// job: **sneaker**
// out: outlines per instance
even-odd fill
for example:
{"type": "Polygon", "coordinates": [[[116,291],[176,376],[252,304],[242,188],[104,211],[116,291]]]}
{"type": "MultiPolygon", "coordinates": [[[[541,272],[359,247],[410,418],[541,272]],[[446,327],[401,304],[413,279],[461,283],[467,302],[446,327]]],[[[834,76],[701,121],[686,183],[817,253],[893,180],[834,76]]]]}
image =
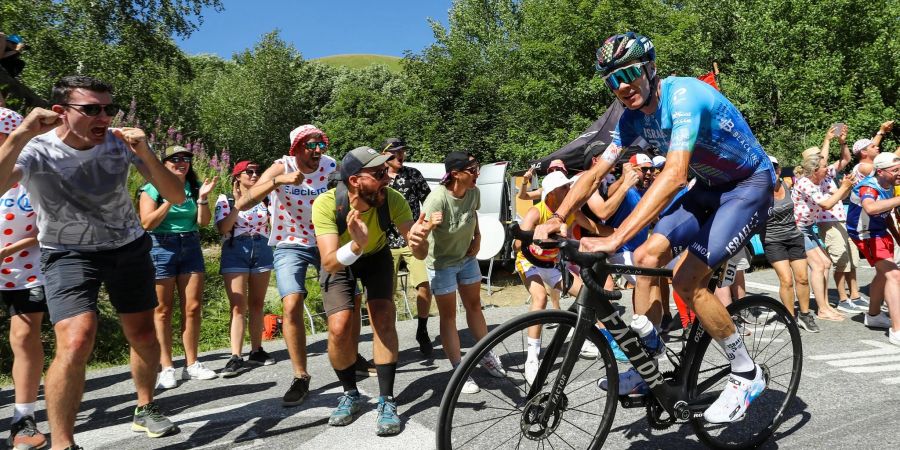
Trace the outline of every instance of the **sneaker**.
{"type": "Polygon", "coordinates": [[[506,371],[503,367],[500,360],[493,352],[489,351],[482,359],[480,364],[482,368],[486,370],[491,376],[498,378],[502,378],[506,377],[506,371]]]}
{"type": "Polygon", "coordinates": [[[900,346],[900,331],[896,332],[895,332],[891,329],[889,329],[889,342],[895,345],[900,346]]]}
{"type": "Polygon", "coordinates": [[[244,361],[240,356],[236,355],[232,355],[226,364],[224,368],[220,372],[223,378],[231,378],[236,376],[242,373],[247,369],[246,365],[244,361]]]}
{"type": "MultiPolygon", "coordinates": [[[[619,395],[646,395],[649,391],[649,387],[647,384],[634,368],[630,368],[625,372],[619,374],[619,382],[618,391],[619,395]]],[[[598,381],[598,387],[604,391],[608,390],[608,381],[605,377],[598,381]]]]}
{"type": "Polygon", "coordinates": [[[176,371],[174,367],[166,367],[161,370],[158,375],[157,379],[157,383],[156,387],[162,389],[169,389],[173,388],[177,386],[176,371]]]}
{"type": "Polygon", "coordinates": [[[430,356],[433,351],[433,345],[431,340],[428,335],[426,330],[421,330],[416,333],[416,340],[419,345],[419,351],[425,356],[430,356]]]}
{"type": "Polygon", "coordinates": [[[360,410],[360,393],[356,390],[352,390],[344,393],[339,399],[339,403],[336,409],[330,415],[328,423],[332,426],[344,426],[349,425],[353,420],[353,416],[360,410]]]}
{"type": "Polygon", "coordinates": [[[303,402],[309,391],[309,384],[311,377],[307,376],[294,378],[290,387],[283,397],[282,402],[282,406],[295,406],[299,405],[303,402]]]}
{"type": "Polygon", "coordinates": [[[579,354],[580,357],[586,359],[596,359],[599,355],[599,349],[589,339],[585,339],[579,354]]]}
{"type": "Polygon", "coordinates": [[[480,387],[476,383],[472,377],[468,377],[463,386],[461,392],[465,394],[475,394],[480,392],[480,387]]]}
{"type": "Polygon", "coordinates": [[[526,380],[529,385],[533,384],[534,379],[536,376],[540,366],[539,360],[535,359],[526,360],[524,367],[524,375],[526,380]]]}
{"type": "Polygon", "coordinates": [[[274,365],[276,362],[275,358],[268,353],[261,347],[256,350],[250,352],[248,356],[247,363],[248,365],[261,366],[265,366],[274,365]]]}
{"type": "Polygon", "coordinates": [[[860,297],[853,299],[850,300],[852,303],[858,306],[863,308],[868,309],[869,305],[869,299],[864,296],[865,295],[860,294],[860,297]]]}
{"type": "Polygon", "coordinates": [[[613,352],[614,356],[617,361],[624,362],[628,362],[628,357],[624,353],[609,331],[605,329],[600,329],[601,333],[603,334],[610,346],[613,352]]]}
{"type": "Polygon", "coordinates": [[[146,432],[147,436],[153,438],[161,437],[175,429],[175,425],[165,416],[160,412],[158,407],[153,401],[141,407],[136,407],[134,414],[132,426],[132,430],[136,432],[146,432]]]}
{"type": "Polygon", "coordinates": [[[868,311],[868,308],[862,308],[851,302],[852,301],[846,300],[848,301],[841,301],[837,307],[839,311],[851,314],[856,314],[864,311],[868,311]]]}
{"type": "Polygon", "coordinates": [[[815,315],[810,311],[804,313],[799,313],[797,322],[803,329],[809,332],[813,333],[817,333],[821,330],[816,322],[815,315]]]}
{"type": "Polygon", "coordinates": [[[379,397],[377,409],[376,434],[379,436],[389,436],[398,434],[401,430],[401,421],[396,411],[397,407],[393,397],[379,397]]]}
{"type": "Polygon", "coordinates": [[[357,376],[368,377],[373,376],[377,376],[377,371],[375,365],[360,354],[357,354],[357,359],[354,365],[355,371],[357,376]]]}
{"type": "Polygon", "coordinates": [[[750,380],[731,374],[724,389],[716,401],[703,412],[704,419],[709,423],[729,423],[741,420],[752,402],[763,392],[766,387],[763,371],[759,366],[755,365],[756,373],[754,379],[750,380]]]}
{"type": "Polygon", "coordinates": [[[8,448],[18,450],[24,450],[41,449],[47,446],[47,441],[44,435],[38,431],[34,418],[31,416],[25,416],[11,425],[10,435],[7,440],[7,444],[8,448]]]}
{"type": "Polygon", "coordinates": [[[891,328],[891,322],[887,315],[883,312],[880,312],[877,316],[872,316],[867,313],[864,316],[864,325],[870,328],[878,328],[887,329],[891,328]]]}
{"type": "Polygon", "coordinates": [[[72,444],[74,445],[65,448],[64,450],[84,450],[83,447],[76,445],[72,444]]]}
{"type": "Polygon", "coordinates": [[[217,378],[218,376],[214,371],[205,367],[200,361],[196,361],[195,363],[183,369],[182,376],[183,380],[199,379],[200,380],[209,380],[217,378]]]}

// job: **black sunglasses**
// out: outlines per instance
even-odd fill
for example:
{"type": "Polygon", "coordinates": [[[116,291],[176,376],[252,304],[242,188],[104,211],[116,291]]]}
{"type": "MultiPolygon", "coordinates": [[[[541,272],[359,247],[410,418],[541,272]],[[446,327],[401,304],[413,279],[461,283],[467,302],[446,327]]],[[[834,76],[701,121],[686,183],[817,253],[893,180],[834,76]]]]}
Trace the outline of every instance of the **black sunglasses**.
{"type": "Polygon", "coordinates": [[[387,175],[388,169],[384,168],[377,171],[371,172],[360,172],[360,175],[366,174],[373,178],[377,180],[382,180],[387,175]]]}
{"type": "Polygon", "coordinates": [[[112,117],[116,115],[120,110],[120,106],[113,104],[102,105],[100,104],[74,104],[64,103],[62,106],[72,107],[86,116],[93,117],[98,116],[102,110],[107,116],[112,117]]]}
{"type": "Polygon", "coordinates": [[[250,177],[260,175],[260,171],[256,169],[247,169],[242,172],[246,174],[250,177]]]}
{"type": "Polygon", "coordinates": [[[191,163],[192,161],[192,156],[175,156],[168,158],[165,160],[174,163],[182,163],[180,162],[191,163]]]}

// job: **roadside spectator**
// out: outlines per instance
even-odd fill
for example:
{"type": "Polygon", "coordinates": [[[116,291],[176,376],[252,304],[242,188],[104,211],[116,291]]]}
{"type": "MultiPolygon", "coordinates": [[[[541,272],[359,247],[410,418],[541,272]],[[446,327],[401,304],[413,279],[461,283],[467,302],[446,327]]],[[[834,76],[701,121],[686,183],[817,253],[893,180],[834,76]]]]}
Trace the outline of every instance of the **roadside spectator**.
{"type": "MultiPolygon", "coordinates": [[[[479,169],[478,161],[468,153],[455,151],[449,153],[444,160],[446,173],[439,186],[428,196],[423,206],[423,212],[435,227],[428,236],[429,248],[425,261],[432,289],[439,309],[441,339],[445,353],[454,369],[461,363],[461,355],[459,337],[456,325],[456,301],[458,292],[465,310],[468,327],[476,341],[482,339],[488,332],[481,306],[480,287],[482,275],[475,256],[479,250],[481,237],[478,225],[477,211],[480,206],[480,192],[476,185],[479,169]],[[440,223],[434,222],[435,213],[439,213],[440,223]]],[[[497,356],[490,352],[479,363],[492,376],[502,378],[507,375],[497,356]]],[[[461,391],[467,394],[477,393],[481,390],[470,376],[461,391]]]]}
{"type": "MultiPolygon", "coordinates": [[[[395,225],[388,230],[388,240],[393,260],[393,272],[396,287],[397,274],[401,261],[406,264],[410,284],[416,289],[417,324],[416,339],[421,353],[426,356],[432,355],[433,347],[432,341],[428,334],[427,327],[432,298],[429,282],[423,261],[414,257],[410,248],[404,237],[399,232],[395,225]]],[[[409,205],[414,218],[419,217],[421,203],[430,194],[431,190],[421,172],[417,169],[404,165],[407,150],[405,142],[397,138],[388,138],[382,145],[382,154],[394,157],[387,160],[388,175],[391,180],[389,186],[401,194],[406,200],[409,205]]]]}
{"type": "Polygon", "coordinates": [[[0,32],[0,66],[12,77],[18,77],[24,69],[26,63],[21,58],[21,53],[26,50],[27,46],[19,34],[7,35],[0,32]]]}
{"type": "MultiPolygon", "coordinates": [[[[319,251],[322,256],[322,269],[319,279],[328,321],[328,357],[344,392],[329,419],[331,426],[348,426],[360,408],[361,396],[356,384],[355,364],[359,338],[361,298],[357,291],[357,281],[361,282],[366,294],[366,302],[373,333],[373,347],[379,387],[376,426],[376,434],[380,436],[395,435],[401,431],[401,423],[393,390],[399,350],[396,329],[396,312],[394,304],[391,253],[387,243],[387,230],[392,222],[401,234],[409,239],[413,221],[408,203],[398,192],[387,187],[389,180],[385,163],[393,155],[384,155],[368,147],[359,147],[345,154],[340,171],[342,182],[319,197],[313,207],[313,218],[319,251]]],[[[424,258],[426,250],[424,238],[409,242],[414,256],[424,258]]]]}
{"type": "Polygon", "coordinates": [[[797,318],[798,324],[808,332],[817,333],[820,329],[813,314],[809,310],[809,293],[808,268],[803,235],[798,228],[794,220],[794,204],[791,198],[790,189],[786,187],[781,178],[781,169],[777,159],[771,156],[770,160],[774,166],[777,179],[773,190],[774,202],[772,211],[768,218],[763,239],[766,258],[775,271],[779,279],[779,296],[786,309],[797,318]],[[800,309],[799,314],[795,315],[795,293],[800,309]]]}
{"type": "MultiPolygon", "coordinates": [[[[25,189],[21,183],[17,183],[0,198],[0,216],[4,217],[4,228],[10,232],[0,235],[0,259],[2,266],[0,273],[0,296],[10,318],[9,341],[13,354],[12,378],[14,383],[15,397],[8,446],[17,449],[32,449],[43,448],[48,440],[38,429],[34,417],[44,363],[44,353],[41,338],[41,325],[47,306],[43,286],[44,282],[40,267],[40,252],[37,239],[37,218],[25,189]]],[[[5,142],[12,131],[22,123],[23,117],[13,110],[0,107],[0,147],[5,142]]]]}
{"type": "Polygon", "coordinates": [[[160,163],[148,145],[144,131],[135,128],[109,129],[110,122],[119,109],[112,103],[111,86],[96,79],[84,76],[64,77],[54,85],[51,96],[52,112],[36,107],[0,149],[0,186],[9,186],[21,181],[28,192],[37,217],[47,304],[56,339],[56,353],[45,379],[45,398],[54,447],[63,448],[74,445],[74,424],[83,393],[86,364],[91,355],[98,324],[98,296],[100,284],[104,284],[110,300],[119,315],[123,331],[131,347],[132,376],[138,399],[132,422],[132,430],[146,432],[149,437],[160,437],[175,429],[174,424],[161,413],[152,397],[160,351],[154,330],[153,311],[157,304],[150,253],[152,245],[135,212],[127,186],[129,167],[132,163],[145,179],[150,180],[168,202],[181,205],[185,199],[183,183],[160,163]]]}
{"type": "Polygon", "coordinates": [[[830,210],[848,195],[853,183],[853,177],[849,175],[843,178],[840,186],[830,195],[823,192],[819,186],[825,178],[828,171],[825,160],[818,154],[813,154],[802,161],[801,166],[795,169],[796,181],[790,193],[794,204],[794,217],[798,227],[805,237],[805,248],[811,272],[810,281],[818,308],[818,318],[822,320],[841,321],[846,318],[831,306],[827,299],[827,276],[832,263],[823,250],[824,246],[819,237],[813,230],[815,219],[820,210],[830,210]]]}
{"type": "MultiPolygon", "coordinates": [[[[816,215],[816,222],[818,230],[818,235],[834,268],[834,279],[839,299],[837,310],[852,314],[868,310],[868,301],[863,298],[859,290],[856,271],[859,264],[859,256],[854,245],[847,234],[846,223],[846,210],[842,202],[838,202],[830,209],[820,209],[816,215]],[[848,297],[847,286],[850,291],[848,297]]],[[[841,157],[832,164],[827,165],[826,175],[819,184],[819,188],[824,194],[829,195],[837,189],[835,181],[839,174],[847,165],[851,158],[850,152],[846,143],[847,127],[843,126],[838,137],[841,147],[841,157]]],[[[831,141],[834,137],[834,129],[830,127],[827,132],[821,148],[818,154],[827,161],[831,141]]]]}
{"type": "MultiPolygon", "coordinates": [[[[518,198],[524,200],[536,201],[542,199],[542,188],[540,187],[534,190],[528,190],[531,180],[534,176],[535,167],[530,167],[525,173],[522,178],[522,187],[519,189],[518,198]]],[[[547,171],[548,175],[559,170],[568,176],[568,171],[564,163],[561,159],[553,159],[549,165],[547,171]]]]}
{"type": "Polygon", "coordinates": [[[654,176],[658,175],[662,170],[665,164],[666,160],[665,156],[657,155],[652,158],[652,166],[654,170],[654,176]]]}
{"type": "Polygon", "coordinates": [[[890,120],[881,124],[877,133],[870,139],[865,138],[857,140],[853,145],[853,153],[859,156],[860,161],[853,169],[853,174],[857,177],[857,182],[861,180],[872,173],[874,159],[880,152],[880,145],[883,137],[893,129],[894,121],[890,120]]]}
{"type": "Polygon", "coordinates": [[[268,196],[247,211],[240,211],[235,205],[258,181],[263,172],[259,165],[250,161],[239,161],[232,170],[232,195],[221,194],[217,199],[215,209],[215,223],[222,237],[220,272],[230,304],[231,314],[230,334],[231,356],[220,374],[226,378],[237,376],[251,366],[274,365],[275,359],[262,348],[263,320],[263,311],[267,289],[270,281],[270,273],[274,267],[272,248],[268,244],[270,216],[268,196]],[[251,346],[246,362],[242,357],[242,353],[245,331],[248,321],[251,346]]]}
{"type": "Polygon", "coordinates": [[[643,196],[643,194],[650,186],[655,178],[656,169],[653,166],[651,158],[646,153],[635,153],[630,157],[629,162],[634,168],[640,171],[641,178],[635,187],[640,195],[643,196]]]}
{"type": "Polygon", "coordinates": [[[157,387],[166,389],[174,388],[177,384],[172,355],[172,320],[175,291],[177,287],[181,303],[182,321],[180,328],[186,363],[181,376],[183,380],[197,379],[206,380],[215,379],[217,375],[198,360],[198,351],[205,269],[198,227],[207,226],[211,218],[208,196],[218,179],[206,180],[201,185],[192,167],[192,154],[185,147],[171,146],[165,149],[162,160],[165,167],[177,176],[184,187],[186,198],[184,203],[175,205],[165,200],[152,184],[148,183],[141,188],[139,204],[142,225],[150,234],[153,244],[151,252],[155,268],[155,283],[158,302],[155,315],[156,331],[160,346],[160,370],[157,387]]]}
{"type": "Polygon", "coordinates": [[[873,328],[889,328],[888,341],[900,347],[900,285],[900,270],[893,259],[895,241],[900,242],[900,234],[890,217],[891,211],[900,206],[900,197],[893,196],[893,188],[900,184],[900,157],[886,151],[875,157],[873,163],[873,173],[854,186],[855,197],[860,201],[851,203],[848,220],[849,232],[854,242],[870,264],[876,268],[876,274],[870,286],[870,300],[869,309],[864,318],[864,325],[873,328]],[[886,300],[891,317],[880,311],[881,305],[886,300]]]}
{"type": "MultiPolygon", "coordinates": [[[[517,250],[515,263],[517,271],[521,273],[532,300],[530,311],[538,311],[546,308],[548,292],[545,285],[556,291],[561,291],[563,286],[563,275],[558,266],[559,249],[545,250],[533,244],[523,251],[530,252],[536,259],[554,267],[539,267],[532,264],[523,254],[521,241],[516,240],[514,244],[517,250]]],[[[529,209],[520,226],[522,230],[529,231],[549,219],[568,192],[573,181],[562,172],[556,172],[547,175],[542,181],[542,201],[529,209]]],[[[528,353],[524,368],[525,379],[530,385],[536,375],[539,367],[539,354],[541,346],[541,325],[536,325],[529,328],[527,342],[528,353]]],[[[601,229],[580,211],[577,211],[566,218],[567,226],[577,225],[595,235],[601,235],[601,229]]],[[[594,344],[586,340],[581,355],[595,358],[600,353],[594,344]],[[585,349],[590,349],[589,354],[585,355],[585,349]]],[[[574,280],[568,291],[571,295],[576,296],[582,284],[579,274],[571,271],[574,280]]],[[[604,234],[609,234],[612,230],[607,230],[604,234]]]]}
{"type": "MultiPolygon", "coordinates": [[[[272,213],[272,231],[269,235],[268,244],[275,248],[273,254],[277,288],[281,297],[283,309],[283,324],[282,329],[292,365],[293,378],[291,385],[281,400],[284,406],[299,406],[307,396],[311,377],[307,371],[306,334],[303,316],[307,269],[311,265],[319,269],[320,260],[312,218],[312,205],[327,189],[328,177],[336,168],[336,161],[325,154],[329,142],[326,133],[312,125],[302,125],[291,131],[289,153],[273,163],[262,175],[256,183],[236,201],[235,208],[244,211],[253,209],[268,196],[270,200],[269,209],[272,213]]],[[[359,333],[358,322],[355,333],[359,333]]]]}

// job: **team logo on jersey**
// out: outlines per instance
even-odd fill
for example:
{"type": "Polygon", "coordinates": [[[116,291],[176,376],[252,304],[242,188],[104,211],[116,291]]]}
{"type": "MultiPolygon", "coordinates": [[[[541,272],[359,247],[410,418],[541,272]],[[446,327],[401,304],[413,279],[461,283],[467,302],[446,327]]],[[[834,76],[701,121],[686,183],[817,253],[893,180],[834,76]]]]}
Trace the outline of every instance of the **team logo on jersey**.
{"type": "Polygon", "coordinates": [[[731,132],[735,125],[733,121],[726,117],[724,117],[720,119],[719,124],[720,128],[727,132],[731,132]]]}
{"type": "Polygon", "coordinates": [[[687,91],[686,88],[678,88],[673,94],[673,99],[672,101],[673,105],[677,105],[683,103],[686,99],[685,95],[687,91]]]}

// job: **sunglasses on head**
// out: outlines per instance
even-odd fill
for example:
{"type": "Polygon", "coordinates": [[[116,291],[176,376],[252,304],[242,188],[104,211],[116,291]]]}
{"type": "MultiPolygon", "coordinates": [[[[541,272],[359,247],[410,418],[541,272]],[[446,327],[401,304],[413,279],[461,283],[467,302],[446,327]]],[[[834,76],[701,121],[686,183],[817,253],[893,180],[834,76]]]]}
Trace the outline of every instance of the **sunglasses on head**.
{"type": "Polygon", "coordinates": [[[324,150],[326,149],[327,145],[325,142],[306,142],[305,147],[309,150],[314,150],[318,147],[319,149],[324,150]]]}
{"type": "Polygon", "coordinates": [[[602,77],[608,87],[612,90],[616,90],[623,83],[631,83],[642,75],[642,67],[648,62],[640,62],[623,67],[612,72],[602,77]]]}
{"type": "Polygon", "coordinates": [[[182,162],[187,163],[191,163],[192,161],[192,156],[174,156],[167,159],[166,160],[166,161],[174,163],[180,163],[182,162]]]}
{"type": "Polygon", "coordinates": [[[102,110],[106,115],[111,117],[116,115],[120,110],[120,106],[113,104],[102,105],[100,104],[72,104],[66,103],[61,105],[74,108],[86,116],[93,117],[99,115],[102,110]]]}

